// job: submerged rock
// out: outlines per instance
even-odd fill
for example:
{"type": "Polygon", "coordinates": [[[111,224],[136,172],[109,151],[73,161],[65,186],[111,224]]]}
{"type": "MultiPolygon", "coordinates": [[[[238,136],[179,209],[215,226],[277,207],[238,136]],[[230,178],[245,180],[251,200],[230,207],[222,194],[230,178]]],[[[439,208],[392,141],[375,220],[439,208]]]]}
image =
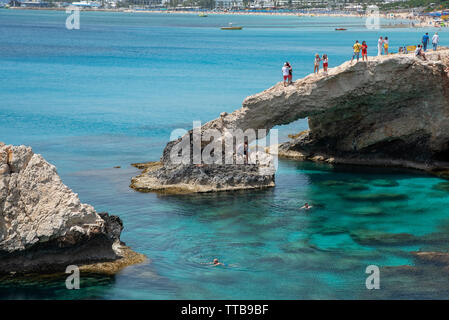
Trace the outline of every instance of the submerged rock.
{"type": "Polygon", "coordinates": [[[425,263],[440,266],[449,266],[449,253],[441,252],[431,252],[419,251],[411,252],[411,253],[417,260],[417,261],[421,263],[425,263]]]}
{"type": "Polygon", "coordinates": [[[343,194],[342,197],[347,200],[351,201],[370,202],[396,201],[407,200],[408,196],[404,194],[400,194],[380,193],[372,193],[368,194],[343,194]]]}
{"type": "Polygon", "coordinates": [[[408,233],[388,233],[376,231],[368,230],[355,230],[350,232],[352,239],[356,242],[362,245],[374,245],[397,246],[402,246],[420,243],[420,238],[408,233]]]}
{"type": "Polygon", "coordinates": [[[97,213],[91,205],[81,203],[77,195],[64,185],[58,175],[55,167],[44,160],[41,155],[33,153],[31,147],[19,146],[5,146],[3,143],[0,147],[0,166],[3,170],[0,176],[0,273],[50,273],[64,271],[67,266],[73,264],[80,266],[100,262],[111,262],[120,260],[124,264],[133,264],[121,254],[127,250],[120,241],[120,236],[123,226],[121,218],[104,213],[97,213]]]}
{"type": "Polygon", "coordinates": [[[385,215],[384,210],[382,210],[382,208],[377,207],[373,207],[369,206],[371,207],[358,207],[350,208],[349,211],[351,214],[363,216],[376,216],[385,215]]]}
{"type": "Polygon", "coordinates": [[[439,183],[433,186],[433,189],[442,191],[446,191],[449,192],[449,182],[443,182],[439,183]]]}
{"type": "Polygon", "coordinates": [[[371,183],[373,186],[382,187],[394,187],[399,186],[399,183],[397,181],[385,179],[374,179],[376,180],[372,180],[371,183]]]}
{"type": "Polygon", "coordinates": [[[449,181],[449,167],[439,167],[432,169],[431,172],[432,173],[444,179],[448,179],[449,181]]]}
{"type": "Polygon", "coordinates": [[[362,191],[369,190],[368,186],[362,183],[352,181],[336,180],[329,180],[319,183],[322,185],[326,187],[331,187],[336,189],[337,190],[347,189],[349,191],[362,191]]]}

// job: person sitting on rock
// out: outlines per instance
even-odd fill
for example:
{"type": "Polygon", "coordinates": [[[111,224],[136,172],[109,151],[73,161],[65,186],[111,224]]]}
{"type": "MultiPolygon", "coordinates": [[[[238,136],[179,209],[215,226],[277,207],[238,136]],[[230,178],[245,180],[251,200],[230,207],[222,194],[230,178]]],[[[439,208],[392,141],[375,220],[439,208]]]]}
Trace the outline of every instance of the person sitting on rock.
{"type": "Polygon", "coordinates": [[[300,209],[308,210],[313,207],[311,206],[306,202],[300,209]]]}
{"type": "Polygon", "coordinates": [[[237,154],[243,156],[244,158],[244,163],[247,164],[249,163],[249,150],[248,143],[246,140],[244,143],[239,145],[237,149],[237,154]]]}
{"type": "Polygon", "coordinates": [[[427,60],[425,56],[425,54],[422,48],[422,45],[418,45],[415,51],[415,56],[417,57],[421,57],[424,59],[422,60],[427,60]]]}

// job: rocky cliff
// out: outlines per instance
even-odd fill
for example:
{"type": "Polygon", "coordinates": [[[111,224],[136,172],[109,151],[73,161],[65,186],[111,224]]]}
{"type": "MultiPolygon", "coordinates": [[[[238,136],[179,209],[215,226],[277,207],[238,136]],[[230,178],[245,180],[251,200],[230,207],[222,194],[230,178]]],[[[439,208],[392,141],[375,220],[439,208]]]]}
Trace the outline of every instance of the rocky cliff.
{"type": "MultiPolygon", "coordinates": [[[[368,62],[346,63],[329,70],[328,74],[310,75],[286,87],[279,83],[269,89],[245,99],[241,108],[230,114],[224,114],[200,127],[203,134],[210,129],[219,131],[224,137],[229,130],[270,129],[277,125],[287,124],[301,118],[308,118],[309,130],[298,134],[295,139],[279,146],[279,155],[302,159],[319,160],[337,163],[402,166],[433,170],[449,167],[449,79],[446,69],[449,65],[449,50],[444,49],[436,52],[428,52],[426,61],[409,54],[400,54],[378,57],[370,57],[368,62]]],[[[138,190],[149,191],[178,183],[176,179],[170,179],[170,172],[183,172],[183,185],[187,185],[198,177],[197,173],[185,170],[186,165],[174,165],[168,156],[175,147],[183,142],[179,139],[168,144],[161,159],[161,167],[133,179],[131,187],[138,186],[138,190]]],[[[261,187],[274,185],[274,174],[263,180],[261,187]]],[[[241,168],[228,169],[227,176],[241,176],[241,168]]],[[[214,175],[203,175],[202,185],[210,185],[214,175]]],[[[257,186],[257,179],[252,179],[248,187],[257,186]]],[[[208,164],[209,172],[216,168],[217,164],[208,164]]],[[[220,190],[228,190],[226,183],[220,185],[220,190]]],[[[255,164],[254,171],[261,166],[255,164]]],[[[206,188],[213,191],[218,188],[206,188]]]]}
{"type": "MultiPolygon", "coordinates": [[[[113,264],[120,260],[122,266],[143,260],[143,256],[135,254],[119,240],[123,225],[120,218],[104,213],[97,213],[91,205],[81,203],[77,195],[63,184],[54,166],[45,161],[42,156],[34,153],[30,147],[6,145],[0,142],[0,273],[16,273],[53,272],[64,271],[67,266],[73,264],[81,266],[107,261],[113,264]],[[124,263],[123,256],[130,261],[124,263]]],[[[89,271],[102,272],[98,268],[92,267],[89,271]]]]}

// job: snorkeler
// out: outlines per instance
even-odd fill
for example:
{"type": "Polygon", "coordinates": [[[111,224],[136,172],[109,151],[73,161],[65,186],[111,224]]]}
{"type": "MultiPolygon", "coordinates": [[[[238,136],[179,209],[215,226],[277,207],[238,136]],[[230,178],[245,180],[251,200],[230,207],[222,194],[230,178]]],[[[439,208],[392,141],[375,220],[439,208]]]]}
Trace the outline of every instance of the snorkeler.
{"type": "Polygon", "coordinates": [[[213,261],[213,265],[215,266],[219,266],[220,265],[224,266],[224,264],[220,262],[219,261],[216,257],[213,261]]]}
{"type": "Polygon", "coordinates": [[[310,210],[309,209],[313,207],[311,206],[306,202],[300,209],[310,210]]]}

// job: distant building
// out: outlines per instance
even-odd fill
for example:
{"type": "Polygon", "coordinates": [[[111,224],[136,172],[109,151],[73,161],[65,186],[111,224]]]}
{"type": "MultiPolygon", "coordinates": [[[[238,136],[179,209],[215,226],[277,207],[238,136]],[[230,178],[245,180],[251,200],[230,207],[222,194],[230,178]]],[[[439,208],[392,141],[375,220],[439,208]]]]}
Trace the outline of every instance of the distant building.
{"type": "Polygon", "coordinates": [[[48,7],[49,5],[49,3],[48,2],[44,2],[39,0],[34,0],[30,1],[22,1],[21,3],[21,7],[48,7]]]}
{"type": "Polygon", "coordinates": [[[11,0],[9,3],[10,6],[13,7],[19,7],[21,6],[21,2],[16,0],[11,0]]]}
{"type": "Polygon", "coordinates": [[[215,7],[218,8],[232,8],[235,1],[229,0],[215,0],[215,7]]]}
{"type": "Polygon", "coordinates": [[[71,5],[81,7],[100,7],[101,5],[100,3],[88,1],[81,1],[77,2],[72,2],[71,5]]]}

